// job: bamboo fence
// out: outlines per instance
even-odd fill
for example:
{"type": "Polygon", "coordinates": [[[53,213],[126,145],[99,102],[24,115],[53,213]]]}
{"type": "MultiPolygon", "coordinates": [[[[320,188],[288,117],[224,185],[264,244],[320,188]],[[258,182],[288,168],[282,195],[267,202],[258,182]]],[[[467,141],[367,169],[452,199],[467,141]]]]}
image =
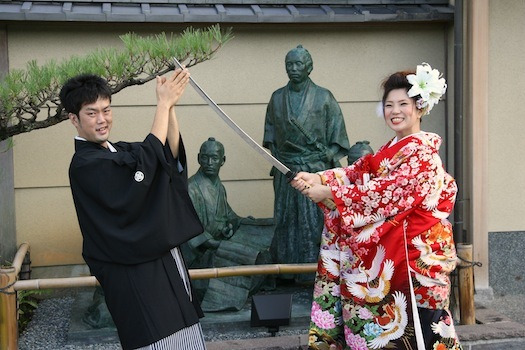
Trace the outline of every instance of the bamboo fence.
{"type": "MultiPolygon", "coordinates": [[[[17,280],[25,257],[29,250],[29,244],[22,243],[15,256],[12,266],[0,268],[0,350],[17,350],[18,342],[18,332],[17,321],[18,314],[16,292],[23,290],[52,289],[87,287],[93,287],[98,285],[96,278],[92,276],[60,278],[17,280]]],[[[270,274],[295,274],[316,272],[317,266],[314,262],[309,264],[284,264],[250,265],[215,268],[197,269],[190,269],[189,274],[192,279],[201,279],[270,274]]],[[[458,246],[458,256],[462,262],[458,266],[460,273],[460,302],[461,324],[471,324],[475,321],[473,302],[473,280],[472,245],[459,245],[458,246]]]]}
{"type": "MultiPolygon", "coordinates": [[[[92,287],[97,286],[98,282],[94,276],[40,279],[18,280],[18,276],[25,257],[29,250],[29,244],[23,242],[20,246],[15,256],[12,266],[0,269],[0,350],[16,350],[18,345],[18,333],[17,320],[18,314],[16,292],[23,290],[54,289],[67,288],[92,287]]],[[[239,276],[282,274],[298,274],[315,272],[317,267],[315,263],[307,264],[283,264],[249,265],[216,268],[196,269],[190,269],[189,274],[192,279],[204,279],[239,276]]]]}

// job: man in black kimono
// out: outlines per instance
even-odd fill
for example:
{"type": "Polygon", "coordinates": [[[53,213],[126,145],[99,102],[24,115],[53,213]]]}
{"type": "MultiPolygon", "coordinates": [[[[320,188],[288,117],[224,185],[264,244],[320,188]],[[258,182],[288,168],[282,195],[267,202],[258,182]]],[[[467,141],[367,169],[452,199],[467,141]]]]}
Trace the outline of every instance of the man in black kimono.
{"type": "Polygon", "coordinates": [[[116,326],[123,349],[206,349],[199,322],[202,312],[192,293],[190,281],[178,247],[184,242],[201,233],[203,229],[189,197],[187,187],[186,158],[175,113],[175,107],[189,80],[189,72],[185,69],[176,71],[169,77],[158,77],[156,81],[157,106],[151,130],[143,142],[119,142],[112,144],[108,140],[112,124],[111,91],[104,79],[93,75],[81,75],[68,80],[60,92],[60,99],[78,133],[75,139],[75,152],[69,170],[71,188],[83,239],[83,256],[93,275],[98,279],[104,292],[107,305],[116,326]]]}

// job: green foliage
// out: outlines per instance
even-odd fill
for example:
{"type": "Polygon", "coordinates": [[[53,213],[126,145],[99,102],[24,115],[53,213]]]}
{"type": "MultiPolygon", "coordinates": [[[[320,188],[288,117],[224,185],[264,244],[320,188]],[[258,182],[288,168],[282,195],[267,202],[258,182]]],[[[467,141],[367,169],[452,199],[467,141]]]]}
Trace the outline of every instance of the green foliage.
{"type": "Polygon", "coordinates": [[[37,296],[42,296],[51,292],[48,290],[22,290],[17,292],[18,314],[18,330],[21,334],[25,329],[30,321],[35,310],[38,306],[39,298],[38,300],[37,296]]]}
{"type": "Polygon", "coordinates": [[[99,74],[108,81],[114,94],[129,86],[143,84],[175,68],[172,58],[175,57],[189,67],[210,59],[222,45],[232,39],[231,29],[223,30],[217,25],[204,29],[188,28],[179,35],[162,33],[144,37],[131,33],[120,36],[125,48],[110,47],[97,50],[83,57],[75,56],[61,62],[53,60],[40,67],[35,60],[29,61],[25,70],[12,70],[0,83],[0,141],[17,134],[53,125],[67,119],[60,103],[58,96],[61,87],[66,80],[81,73],[99,74]],[[47,111],[47,117],[41,115],[43,110],[47,111]]]}

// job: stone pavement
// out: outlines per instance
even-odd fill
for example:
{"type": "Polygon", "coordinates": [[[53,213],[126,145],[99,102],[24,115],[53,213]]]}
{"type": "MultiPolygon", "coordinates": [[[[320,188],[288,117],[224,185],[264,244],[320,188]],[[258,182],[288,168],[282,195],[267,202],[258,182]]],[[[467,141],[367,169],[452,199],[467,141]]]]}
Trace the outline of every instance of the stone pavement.
{"type": "MultiPolygon", "coordinates": [[[[293,294],[292,315],[290,326],[282,326],[276,336],[272,337],[264,327],[250,327],[251,305],[248,301],[244,309],[237,312],[206,313],[206,317],[201,321],[207,344],[208,350],[291,350],[306,349],[307,339],[307,332],[312,291],[310,287],[292,287],[270,292],[273,293],[289,293],[293,294]]],[[[475,313],[477,324],[473,325],[460,325],[456,327],[460,339],[465,350],[525,350],[525,294],[501,295],[496,294],[487,296],[475,295],[476,307],[475,313]]],[[[79,315],[89,304],[89,300],[92,295],[92,290],[81,290],[75,289],[72,293],[77,295],[71,314],[68,337],[70,343],[81,345],[93,344],[103,339],[108,343],[118,342],[115,329],[87,330],[79,322],[79,315]]],[[[47,278],[56,276],[36,276],[42,278],[47,278]]],[[[58,276],[64,276],[63,272],[58,276]]]]}
{"type": "MultiPolygon", "coordinates": [[[[479,296],[476,300],[476,307],[475,314],[477,323],[473,325],[458,325],[456,328],[464,350],[525,350],[525,293],[516,295],[501,295],[479,296]]],[[[294,300],[291,326],[283,327],[276,337],[272,337],[268,334],[261,334],[257,337],[252,339],[233,339],[209,341],[207,344],[208,350],[290,350],[307,349],[306,345],[308,340],[306,328],[308,324],[308,308],[306,294],[311,291],[298,291],[292,291],[294,300]]],[[[245,322],[245,332],[250,332],[249,325],[249,315],[245,322]]],[[[203,328],[209,328],[203,322],[203,328]]],[[[214,323],[210,322],[209,327],[214,323]]]]}
{"type": "MultiPolygon", "coordinates": [[[[227,312],[207,313],[201,321],[207,344],[208,350],[290,350],[307,349],[306,345],[308,340],[307,329],[309,322],[309,315],[311,292],[310,288],[304,287],[289,287],[281,288],[278,292],[292,294],[293,303],[291,312],[292,316],[289,326],[281,326],[275,337],[271,336],[266,327],[250,327],[251,305],[248,301],[244,309],[234,312],[227,312]]],[[[495,296],[492,300],[476,302],[476,316],[477,324],[455,326],[464,350],[525,350],[525,314],[523,310],[525,303],[525,295],[495,296]]],[[[79,293],[73,307],[78,311],[73,310],[68,338],[68,344],[78,345],[104,341],[109,343],[118,342],[114,329],[88,330],[75,319],[85,308],[91,292],[86,293],[79,293]]]]}
{"type": "MultiPolygon", "coordinates": [[[[488,309],[482,306],[477,306],[476,311],[476,319],[478,323],[475,325],[459,325],[456,328],[464,350],[525,350],[525,325],[514,321],[507,317],[500,314],[492,309],[488,309]]],[[[216,341],[208,342],[207,345],[208,350],[293,350],[306,349],[308,338],[306,332],[298,335],[289,335],[272,337],[268,336],[263,338],[216,341]]],[[[523,311],[523,304],[514,306],[523,311]]]]}

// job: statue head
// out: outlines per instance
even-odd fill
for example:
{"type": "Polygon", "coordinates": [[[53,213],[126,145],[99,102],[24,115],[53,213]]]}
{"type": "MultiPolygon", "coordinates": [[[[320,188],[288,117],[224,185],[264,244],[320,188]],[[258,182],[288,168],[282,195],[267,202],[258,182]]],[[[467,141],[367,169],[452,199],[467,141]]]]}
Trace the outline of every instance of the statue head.
{"type": "Polygon", "coordinates": [[[198,160],[202,173],[209,177],[217,177],[219,173],[220,168],[225,162],[225,155],[224,148],[223,144],[218,141],[217,142],[215,138],[211,137],[201,145],[198,156],[198,160]]]}
{"type": "Polygon", "coordinates": [[[306,80],[313,69],[313,62],[310,54],[302,45],[298,45],[297,47],[289,51],[286,56],[285,61],[285,65],[287,74],[291,82],[298,84],[303,82],[306,80]]]}

